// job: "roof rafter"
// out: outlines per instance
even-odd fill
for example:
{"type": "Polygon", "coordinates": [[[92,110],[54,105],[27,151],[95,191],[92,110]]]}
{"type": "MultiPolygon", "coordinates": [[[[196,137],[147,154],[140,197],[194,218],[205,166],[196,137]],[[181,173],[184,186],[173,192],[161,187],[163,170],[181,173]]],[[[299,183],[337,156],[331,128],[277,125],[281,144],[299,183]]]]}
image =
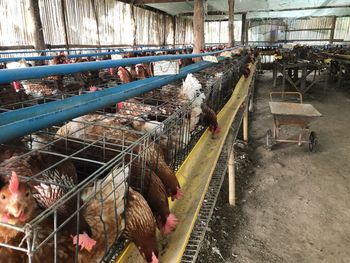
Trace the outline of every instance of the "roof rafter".
{"type": "MultiPolygon", "coordinates": [[[[309,10],[326,9],[331,8],[329,9],[336,8],[350,8],[350,5],[341,5],[337,6],[324,6],[312,7],[296,8],[276,9],[267,9],[253,10],[249,10],[242,12],[235,12],[234,14],[252,13],[267,12],[273,12],[290,11],[309,10]]],[[[224,15],[228,13],[228,11],[210,11],[209,10],[208,15],[224,15]]],[[[178,15],[187,16],[192,16],[193,14],[193,12],[187,12],[185,13],[181,13],[178,15]]]]}
{"type": "Polygon", "coordinates": [[[169,3],[182,2],[186,2],[186,0],[133,0],[135,1],[131,1],[129,2],[133,2],[134,5],[138,5],[153,4],[169,3]]]}

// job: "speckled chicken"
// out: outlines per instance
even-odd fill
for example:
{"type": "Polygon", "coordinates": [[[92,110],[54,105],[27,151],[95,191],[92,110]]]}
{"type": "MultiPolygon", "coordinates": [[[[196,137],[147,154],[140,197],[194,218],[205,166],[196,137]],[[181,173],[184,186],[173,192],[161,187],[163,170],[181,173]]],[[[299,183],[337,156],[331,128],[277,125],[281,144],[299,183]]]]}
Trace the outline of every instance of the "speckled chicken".
{"type": "Polygon", "coordinates": [[[142,195],[132,190],[130,187],[127,196],[127,200],[128,200],[125,214],[126,220],[126,227],[124,233],[124,237],[130,241],[134,242],[140,253],[144,257],[147,262],[154,263],[158,263],[158,252],[156,236],[156,225],[153,217],[152,212],[142,195]]]}
{"type": "MultiPolygon", "coordinates": [[[[129,145],[139,139],[141,136],[134,133],[126,130],[121,130],[118,124],[118,118],[114,117],[109,117],[103,116],[103,119],[99,120],[98,122],[94,121],[95,124],[91,125],[85,127],[83,123],[78,123],[86,117],[82,116],[74,121],[66,124],[59,129],[56,134],[60,136],[70,136],[76,138],[83,138],[93,140],[104,138],[105,141],[118,145],[129,145]]],[[[164,156],[159,146],[155,144],[151,144],[146,150],[146,160],[150,168],[154,170],[157,175],[162,181],[165,187],[167,194],[173,198],[171,199],[178,199],[182,197],[180,186],[174,172],[167,164],[164,156]]],[[[140,154],[141,148],[139,147],[134,147],[134,154],[140,154]]]]}

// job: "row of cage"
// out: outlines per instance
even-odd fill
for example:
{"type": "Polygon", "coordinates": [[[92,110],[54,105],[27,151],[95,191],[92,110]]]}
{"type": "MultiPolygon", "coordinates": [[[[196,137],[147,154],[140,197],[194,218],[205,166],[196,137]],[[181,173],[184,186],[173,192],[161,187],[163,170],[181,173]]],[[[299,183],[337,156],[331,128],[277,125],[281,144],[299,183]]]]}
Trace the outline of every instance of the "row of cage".
{"type": "MultiPolygon", "coordinates": [[[[107,262],[117,254],[128,236],[123,235],[128,224],[139,211],[129,203],[130,187],[143,195],[151,208],[158,228],[166,232],[170,212],[167,204],[154,204],[152,196],[160,177],[161,189],[159,199],[178,196],[173,193],[169,182],[188,154],[206,128],[201,121],[201,105],[205,104],[218,113],[228,100],[247,60],[246,56],[239,56],[220,62],[214,66],[187,76],[186,80],[172,83],[142,95],[61,124],[46,128],[13,141],[1,145],[0,164],[2,207],[0,211],[3,220],[0,224],[2,232],[0,239],[0,262],[64,262],[107,262]],[[13,212],[9,213],[3,209],[10,206],[13,212]]],[[[6,104],[2,103],[0,108],[1,112],[5,112],[34,105],[48,103],[92,91],[79,89],[45,96],[27,98],[6,104]]],[[[100,84],[96,83],[96,89],[104,89],[118,84],[113,80],[100,84]]],[[[72,76],[64,76],[64,82],[73,83],[72,76]]],[[[145,251],[141,249],[146,261],[152,262],[145,251]]]]}

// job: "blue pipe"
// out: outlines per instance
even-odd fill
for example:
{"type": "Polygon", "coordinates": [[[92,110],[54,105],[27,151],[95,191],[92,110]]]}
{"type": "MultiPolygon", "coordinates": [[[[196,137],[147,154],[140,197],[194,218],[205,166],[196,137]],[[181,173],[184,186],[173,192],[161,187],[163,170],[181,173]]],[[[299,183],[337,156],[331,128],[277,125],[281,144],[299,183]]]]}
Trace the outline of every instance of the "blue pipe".
{"type": "MultiPolygon", "coordinates": [[[[139,50],[134,50],[126,51],[128,50],[120,51],[105,52],[95,53],[75,54],[66,56],[69,58],[73,58],[90,57],[100,56],[116,54],[128,53],[130,52],[135,54],[143,52],[148,52],[167,51],[171,51],[182,50],[185,48],[167,49],[163,48],[165,49],[159,49],[139,50]]],[[[18,61],[22,59],[24,59],[30,61],[38,61],[49,60],[53,59],[56,55],[54,56],[34,56],[24,57],[0,58],[0,63],[5,63],[18,61]]]]}
{"type": "MultiPolygon", "coordinates": [[[[0,144],[16,138],[56,124],[61,123],[108,106],[142,94],[167,84],[186,77],[188,73],[196,72],[213,65],[214,63],[203,61],[192,65],[185,67],[176,75],[154,77],[125,84],[104,90],[73,97],[59,101],[49,103],[30,107],[0,114],[1,125],[0,128],[0,144]]],[[[223,60],[226,58],[220,57],[219,60],[223,60]]]]}
{"type": "Polygon", "coordinates": [[[21,80],[36,79],[46,77],[52,75],[63,75],[77,73],[86,71],[90,71],[97,70],[105,68],[110,68],[122,66],[126,66],[141,63],[146,63],[165,60],[173,60],[189,58],[193,58],[222,53],[223,51],[235,49],[234,48],[230,48],[228,49],[211,52],[196,54],[169,55],[141,57],[124,59],[99,61],[80,63],[67,64],[33,67],[13,69],[6,69],[0,70],[0,84],[5,83],[9,83],[16,80],[21,80]]]}
{"type": "Polygon", "coordinates": [[[66,52],[83,51],[88,51],[103,50],[114,49],[118,49],[115,47],[116,48],[112,47],[108,48],[93,48],[75,49],[56,49],[38,50],[30,50],[24,51],[26,50],[16,51],[8,51],[0,52],[0,55],[10,54],[14,54],[31,53],[42,53],[59,52],[66,52]]]}
{"type": "MultiPolygon", "coordinates": [[[[31,50],[23,51],[25,50],[17,51],[6,51],[0,52],[0,55],[9,54],[13,54],[32,53],[41,53],[60,52],[67,52],[86,51],[105,50],[111,50],[120,49],[118,50],[124,49],[142,48],[151,46],[153,45],[144,46],[146,45],[129,46],[125,45],[126,46],[118,46],[112,47],[114,46],[109,47],[91,48],[83,48],[77,49],[79,48],[65,49],[56,49],[36,50],[31,50]]],[[[186,46],[190,47],[189,45],[184,45],[182,46],[186,46]]],[[[152,46],[155,47],[158,45],[156,45],[152,46]]],[[[172,46],[170,45],[164,45],[167,46],[172,46]]]]}
{"type": "Polygon", "coordinates": [[[68,52],[85,51],[89,51],[102,50],[119,49],[122,47],[108,47],[106,48],[88,48],[74,49],[76,48],[70,49],[56,49],[38,50],[30,50],[24,51],[26,50],[16,51],[8,51],[0,52],[0,55],[10,54],[14,54],[31,53],[41,53],[60,52],[68,52]]]}

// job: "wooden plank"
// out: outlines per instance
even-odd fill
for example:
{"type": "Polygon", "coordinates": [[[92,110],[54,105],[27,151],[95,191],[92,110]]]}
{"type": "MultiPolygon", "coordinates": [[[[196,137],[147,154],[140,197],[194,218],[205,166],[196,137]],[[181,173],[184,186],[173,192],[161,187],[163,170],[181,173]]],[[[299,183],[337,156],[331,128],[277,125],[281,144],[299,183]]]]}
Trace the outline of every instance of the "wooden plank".
{"type": "Polygon", "coordinates": [[[321,113],[310,104],[293,103],[285,102],[269,102],[270,109],[272,114],[277,115],[295,116],[316,117],[321,117],[322,115],[321,113]]]}

